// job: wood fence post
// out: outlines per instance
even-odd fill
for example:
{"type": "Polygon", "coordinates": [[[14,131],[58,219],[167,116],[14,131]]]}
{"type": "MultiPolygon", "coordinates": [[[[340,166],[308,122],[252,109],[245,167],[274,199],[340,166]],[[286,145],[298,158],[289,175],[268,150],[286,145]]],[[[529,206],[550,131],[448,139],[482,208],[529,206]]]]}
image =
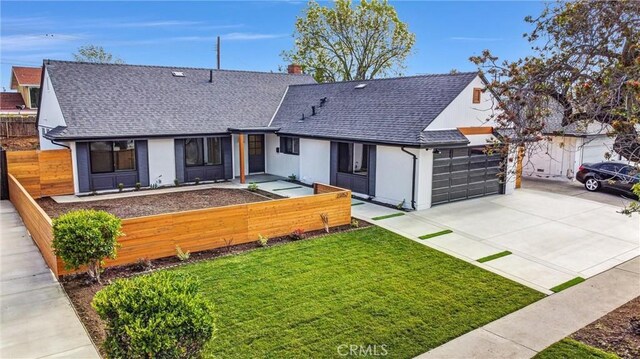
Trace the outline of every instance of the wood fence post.
{"type": "Polygon", "coordinates": [[[0,148],[0,200],[9,200],[8,181],[8,173],[7,164],[6,151],[4,148],[0,148]]]}

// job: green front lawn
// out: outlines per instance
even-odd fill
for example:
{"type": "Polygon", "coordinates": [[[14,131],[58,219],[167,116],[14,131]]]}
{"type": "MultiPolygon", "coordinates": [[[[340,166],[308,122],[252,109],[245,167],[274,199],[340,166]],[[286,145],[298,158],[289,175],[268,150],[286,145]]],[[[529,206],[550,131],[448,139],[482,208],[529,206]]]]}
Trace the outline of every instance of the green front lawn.
{"type": "Polygon", "coordinates": [[[370,228],[293,243],[185,266],[175,270],[189,273],[201,280],[203,293],[215,304],[218,330],[205,356],[232,357],[336,357],[340,345],[377,345],[377,352],[388,351],[387,357],[408,358],[427,351],[460,335],[542,298],[541,293],[377,227],[370,228]]]}
{"type": "Polygon", "coordinates": [[[563,339],[540,352],[533,358],[538,359],[554,359],[558,358],[569,359],[615,359],[619,358],[617,355],[600,350],[572,339],[563,339]]]}

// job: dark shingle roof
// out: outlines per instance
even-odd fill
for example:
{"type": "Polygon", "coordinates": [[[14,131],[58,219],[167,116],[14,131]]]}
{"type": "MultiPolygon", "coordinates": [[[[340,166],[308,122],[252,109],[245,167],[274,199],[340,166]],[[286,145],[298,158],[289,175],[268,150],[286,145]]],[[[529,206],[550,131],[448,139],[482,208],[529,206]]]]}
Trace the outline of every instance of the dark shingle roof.
{"type": "Polygon", "coordinates": [[[393,144],[426,145],[422,132],[461,92],[479,74],[469,73],[430,75],[385,79],[356,81],[310,85],[300,85],[290,86],[271,125],[281,128],[280,132],[294,135],[368,141],[393,144]],[[316,115],[312,116],[311,106],[316,106],[316,115]],[[359,84],[366,84],[365,88],[355,88],[359,84]],[[326,98],[325,104],[320,106],[321,98],[326,98]]]}
{"type": "Polygon", "coordinates": [[[431,146],[442,145],[466,145],[470,143],[466,136],[457,129],[451,130],[431,130],[423,131],[421,135],[420,142],[422,144],[431,146]]]}
{"type": "Polygon", "coordinates": [[[213,70],[213,83],[209,83],[210,69],[130,65],[98,64],[47,60],[45,63],[68,127],[51,132],[46,136],[56,139],[74,139],[110,137],[179,135],[214,133],[225,133],[229,127],[247,127],[266,126],[271,119],[288,85],[314,83],[310,76],[242,71],[213,70]],[[173,77],[172,71],[184,72],[184,77],[173,77]]]}

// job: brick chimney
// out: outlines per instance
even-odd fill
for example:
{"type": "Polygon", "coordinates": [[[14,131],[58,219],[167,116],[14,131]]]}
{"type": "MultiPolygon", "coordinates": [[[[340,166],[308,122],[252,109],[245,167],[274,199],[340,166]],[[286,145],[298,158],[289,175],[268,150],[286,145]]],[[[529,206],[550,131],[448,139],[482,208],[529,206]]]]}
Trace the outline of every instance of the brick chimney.
{"type": "Polygon", "coordinates": [[[295,64],[289,64],[287,70],[289,74],[302,74],[302,69],[301,65],[295,64]]]}

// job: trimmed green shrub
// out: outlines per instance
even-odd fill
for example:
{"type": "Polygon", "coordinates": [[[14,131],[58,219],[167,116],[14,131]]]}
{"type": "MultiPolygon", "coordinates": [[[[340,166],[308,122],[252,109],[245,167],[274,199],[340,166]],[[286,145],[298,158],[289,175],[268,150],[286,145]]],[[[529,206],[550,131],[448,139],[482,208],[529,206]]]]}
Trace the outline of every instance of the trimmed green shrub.
{"type": "Polygon", "coordinates": [[[118,279],[97,293],[91,304],[105,322],[107,335],[104,345],[108,358],[189,358],[198,357],[203,347],[213,336],[215,329],[212,305],[199,294],[199,283],[188,275],[174,272],[161,272],[151,275],[145,275],[129,279],[118,279]]]}
{"type": "Polygon", "coordinates": [[[99,282],[102,262],[106,258],[115,258],[117,253],[117,238],[122,235],[121,228],[121,220],[114,215],[104,211],[86,210],[75,210],[53,219],[53,238],[52,246],[56,255],[62,258],[66,269],[78,269],[82,266],[87,266],[89,276],[99,282]]]}

